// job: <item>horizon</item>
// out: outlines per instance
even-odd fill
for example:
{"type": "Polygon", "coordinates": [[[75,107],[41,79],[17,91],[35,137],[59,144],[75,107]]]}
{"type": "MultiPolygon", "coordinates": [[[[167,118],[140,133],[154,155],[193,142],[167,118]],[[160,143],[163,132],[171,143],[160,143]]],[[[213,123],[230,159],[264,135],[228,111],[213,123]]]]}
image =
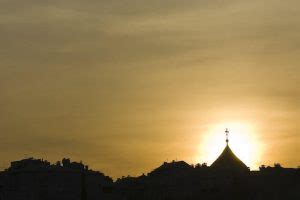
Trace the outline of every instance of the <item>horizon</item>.
{"type": "MultiPolygon", "coordinates": [[[[88,169],[93,171],[102,173],[106,176],[110,177],[111,178],[115,181],[120,178],[125,177],[137,177],[148,174],[159,167],[166,163],[183,162],[184,162],[193,167],[194,167],[198,164],[202,166],[202,165],[206,165],[207,167],[211,167],[212,162],[209,166],[206,162],[200,163],[189,163],[183,160],[178,160],[174,159],[163,161],[162,161],[160,165],[157,166],[146,172],[142,172],[134,176],[133,176],[129,174],[120,176],[121,177],[114,177],[109,174],[107,174],[102,171],[98,169],[91,168],[88,164],[81,160],[79,161],[71,159],[73,158],[69,158],[65,157],[60,159],[62,160],[50,161],[48,160],[43,158],[27,157],[28,158],[23,158],[16,160],[10,161],[12,162],[30,159],[37,160],[41,159],[43,161],[48,161],[50,165],[55,165],[57,161],[61,161],[64,159],[70,159],[71,162],[81,163],[82,164],[89,167],[88,169]]],[[[273,164],[271,165],[266,165],[262,164],[260,167],[264,166],[265,167],[274,167],[277,165],[278,165],[283,168],[292,168],[296,169],[300,167],[300,165],[296,166],[284,166],[277,162],[273,162],[273,164]]],[[[250,171],[257,171],[261,170],[259,168],[255,169],[250,169],[252,168],[248,167],[250,171]]],[[[11,166],[8,166],[3,169],[4,170],[10,169],[8,168],[11,166]]]]}
{"type": "Polygon", "coordinates": [[[10,161],[26,157],[46,158],[52,162],[67,156],[77,161],[83,160],[92,168],[114,177],[128,174],[135,176],[152,169],[167,160],[183,160],[189,163],[212,163],[226,146],[224,130],[230,128],[229,144],[235,154],[251,169],[257,169],[261,164],[272,165],[276,162],[288,167],[297,167],[300,163],[300,88],[300,44],[298,31],[300,22],[300,2],[293,0],[238,1],[176,0],[122,0],[100,0],[87,2],[80,0],[50,0],[42,1],[30,0],[22,2],[15,0],[2,0],[0,4],[0,41],[3,47],[0,51],[0,158],[0,167],[8,166],[10,161]]]}
{"type": "MultiPolygon", "coordinates": [[[[110,174],[106,174],[106,173],[98,169],[94,169],[89,166],[88,164],[81,160],[79,161],[73,160],[72,158],[64,157],[60,159],[62,160],[50,161],[49,160],[42,158],[28,157],[17,160],[14,160],[10,162],[30,159],[37,160],[35,159],[40,159],[43,161],[48,161],[50,165],[56,165],[54,164],[58,161],[61,161],[66,158],[66,159],[70,159],[70,161],[74,162],[81,163],[85,166],[88,166],[90,171],[91,170],[102,173],[106,176],[111,177],[114,181],[120,178],[125,177],[138,177],[145,174],[147,175],[148,174],[159,167],[160,166],[166,163],[182,162],[182,161],[193,167],[194,167],[198,164],[201,165],[205,165],[209,167],[211,167],[211,166],[221,155],[226,146],[229,146],[230,149],[230,146],[228,136],[229,131],[227,127],[225,131],[226,135],[226,144],[224,147],[224,148],[215,159],[212,163],[208,164],[207,162],[197,163],[189,163],[184,160],[180,160],[174,159],[162,161],[160,165],[157,166],[146,172],[142,172],[133,176],[129,174],[118,177],[111,176],[110,174]]],[[[249,169],[251,171],[257,171],[261,170],[259,168],[263,166],[266,167],[270,167],[278,165],[280,165],[280,167],[287,168],[295,168],[295,169],[300,167],[300,165],[294,166],[283,166],[281,163],[277,162],[273,162],[273,165],[269,165],[261,164],[259,167],[255,168],[254,169],[247,165],[246,165],[249,169]]],[[[9,169],[9,167],[11,166],[7,166],[7,167],[2,170],[5,170],[9,169]]],[[[238,157],[237,155],[238,159],[241,159],[238,157]]],[[[240,161],[244,162],[243,160],[240,161]]],[[[233,152],[234,154],[236,153],[234,152],[233,152]]]]}

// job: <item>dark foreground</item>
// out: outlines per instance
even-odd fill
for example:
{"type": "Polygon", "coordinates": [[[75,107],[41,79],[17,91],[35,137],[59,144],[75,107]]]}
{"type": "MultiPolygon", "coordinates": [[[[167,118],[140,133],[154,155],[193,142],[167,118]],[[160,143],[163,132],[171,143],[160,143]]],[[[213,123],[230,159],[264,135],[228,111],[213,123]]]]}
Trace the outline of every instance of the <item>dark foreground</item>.
{"type": "Polygon", "coordinates": [[[263,200],[267,199],[274,200],[281,199],[300,200],[300,169],[283,168],[279,165],[272,167],[266,167],[262,166],[259,171],[239,170],[234,168],[220,169],[203,165],[192,166],[182,161],[176,162],[164,163],[159,167],[146,175],[138,177],[124,177],[114,182],[111,178],[101,173],[89,169],[81,163],[71,162],[68,158],[53,165],[46,161],[31,159],[27,159],[15,162],[12,162],[11,166],[0,174],[0,200],[99,200],[103,199],[112,200],[177,200],[224,199],[263,200]]]}

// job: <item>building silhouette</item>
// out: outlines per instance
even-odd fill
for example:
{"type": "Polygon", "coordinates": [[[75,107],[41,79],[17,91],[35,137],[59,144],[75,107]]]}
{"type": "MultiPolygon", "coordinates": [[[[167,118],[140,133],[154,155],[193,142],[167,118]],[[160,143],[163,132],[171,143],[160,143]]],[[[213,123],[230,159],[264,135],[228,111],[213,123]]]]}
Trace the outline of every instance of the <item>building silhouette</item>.
{"type": "Polygon", "coordinates": [[[110,177],[104,175],[103,173],[91,170],[81,162],[71,162],[71,160],[65,158],[53,165],[46,160],[29,158],[18,161],[11,162],[11,166],[6,170],[0,173],[0,200],[97,200],[188,200],[217,200],[221,199],[240,200],[264,200],[268,199],[273,200],[300,200],[300,168],[283,168],[280,164],[276,164],[272,167],[262,165],[258,171],[251,171],[233,152],[230,148],[228,136],[229,131],[226,129],[226,146],[218,158],[209,166],[202,164],[190,165],[183,161],[177,161],[165,162],[160,166],[148,173],[137,177],[131,177],[129,176],[120,178],[114,182],[110,177]]]}
{"type": "Polygon", "coordinates": [[[200,199],[211,200],[227,199],[234,200],[263,200],[267,199],[274,200],[288,199],[295,200],[300,199],[300,169],[284,168],[277,164],[273,167],[268,167],[262,166],[259,171],[251,171],[232,151],[229,146],[228,129],[226,129],[226,147],[218,158],[209,167],[205,164],[198,164],[194,166],[190,165],[183,161],[173,161],[169,163],[165,162],[160,166],[146,175],[138,177],[125,177],[116,181],[115,186],[115,192],[120,199],[133,200],[200,200],[200,199]]]}
{"type": "Polygon", "coordinates": [[[47,160],[29,158],[18,161],[13,161],[8,169],[1,173],[0,178],[0,199],[3,200],[51,200],[69,200],[95,200],[101,198],[105,198],[105,194],[103,188],[111,186],[113,183],[112,179],[100,172],[89,170],[87,166],[80,162],[72,162],[68,159],[65,158],[52,165],[47,160]]]}
{"type": "Polygon", "coordinates": [[[229,140],[228,135],[229,131],[227,128],[225,132],[226,134],[226,146],[225,148],[219,157],[212,163],[211,168],[213,168],[217,170],[224,170],[243,171],[249,171],[250,169],[233,153],[229,146],[229,140]]]}

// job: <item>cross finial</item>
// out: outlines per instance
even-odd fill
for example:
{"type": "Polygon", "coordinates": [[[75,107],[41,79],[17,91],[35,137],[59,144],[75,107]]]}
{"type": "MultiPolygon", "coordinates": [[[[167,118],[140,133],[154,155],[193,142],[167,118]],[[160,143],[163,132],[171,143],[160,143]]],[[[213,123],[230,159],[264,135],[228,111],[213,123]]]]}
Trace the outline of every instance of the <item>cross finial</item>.
{"type": "Polygon", "coordinates": [[[229,131],[227,127],[225,131],[226,135],[226,140],[227,146],[229,141],[228,137],[229,131]]]}

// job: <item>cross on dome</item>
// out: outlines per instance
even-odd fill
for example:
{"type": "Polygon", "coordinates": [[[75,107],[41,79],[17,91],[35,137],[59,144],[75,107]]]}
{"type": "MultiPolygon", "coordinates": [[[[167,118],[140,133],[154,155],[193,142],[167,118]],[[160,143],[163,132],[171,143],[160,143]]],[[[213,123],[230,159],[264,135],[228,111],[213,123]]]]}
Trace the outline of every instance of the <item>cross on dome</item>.
{"type": "Polygon", "coordinates": [[[226,135],[226,140],[227,146],[229,141],[228,137],[229,131],[227,127],[225,131],[226,135]]]}

